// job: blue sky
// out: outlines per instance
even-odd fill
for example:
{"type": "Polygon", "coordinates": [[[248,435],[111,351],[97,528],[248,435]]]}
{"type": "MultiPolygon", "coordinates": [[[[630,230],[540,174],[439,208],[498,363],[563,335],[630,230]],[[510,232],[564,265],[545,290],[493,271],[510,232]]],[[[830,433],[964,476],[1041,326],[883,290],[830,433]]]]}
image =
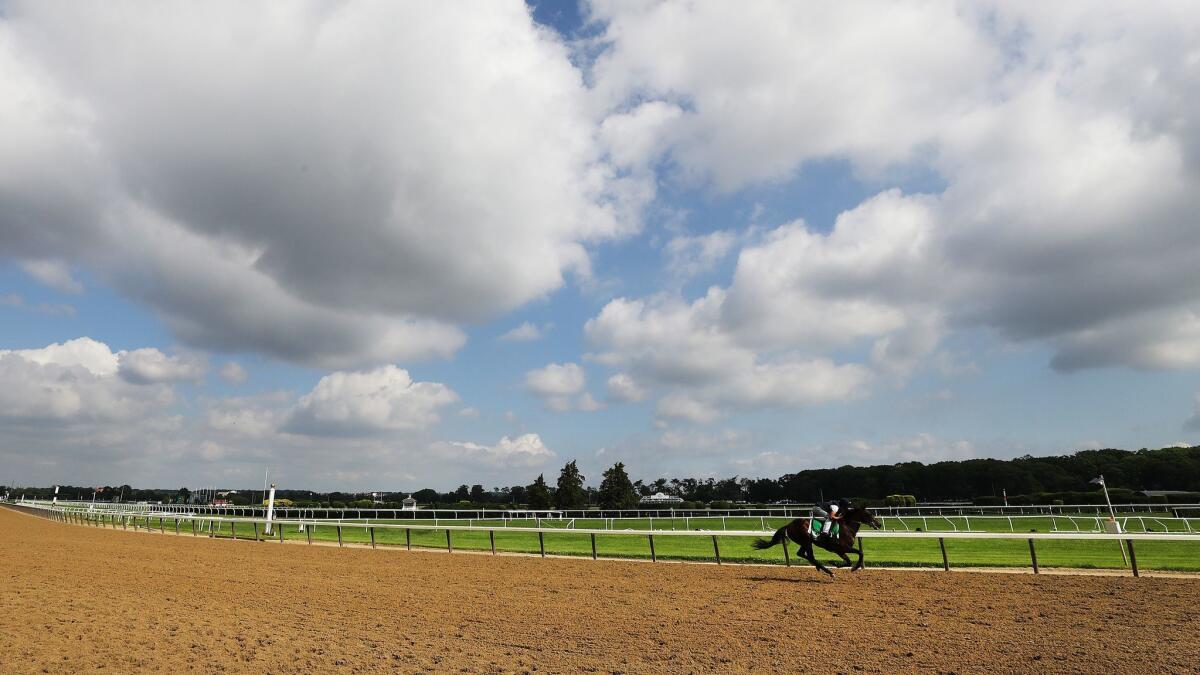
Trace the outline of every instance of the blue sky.
{"type": "Polygon", "coordinates": [[[1063,453],[1092,447],[1158,447],[1200,439],[1200,292],[1195,109],[1178,93],[1200,91],[1185,45],[1194,10],[1141,10],[1137,26],[1069,4],[1049,9],[994,7],[956,12],[940,6],[899,3],[878,11],[803,3],[725,4],[490,3],[485,10],[413,5],[322,12],[317,6],[222,8],[150,19],[103,7],[72,17],[41,5],[16,3],[0,22],[0,88],[0,267],[0,482],[255,485],[266,466],[288,487],[361,490],[520,484],[576,459],[590,480],[616,460],[638,476],[773,476],[818,466],[1063,453]],[[80,20],[92,37],[70,44],[35,37],[69,33],[80,20]]]}

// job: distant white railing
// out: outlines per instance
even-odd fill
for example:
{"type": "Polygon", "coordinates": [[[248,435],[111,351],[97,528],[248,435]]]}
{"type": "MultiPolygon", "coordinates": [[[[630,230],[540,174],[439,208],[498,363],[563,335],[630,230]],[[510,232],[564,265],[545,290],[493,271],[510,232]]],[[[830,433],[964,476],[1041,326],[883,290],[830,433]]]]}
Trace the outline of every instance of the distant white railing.
{"type": "MultiPolygon", "coordinates": [[[[561,527],[498,527],[494,525],[457,525],[421,523],[384,523],[331,521],[323,519],[272,519],[279,542],[284,542],[284,527],[289,526],[306,533],[307,543],[312,544],[312,530],[317,527],[336,528],[338,545],[344,546],[343,533],[345,528],[362,529],[369,533],[371,547],[376,548],[375,531],[380,530],[406,531],[406,548],[412,549],[411,531],[445,531],[448,551],[453,552],[452,532],[485,532],[489,534],[492,554],[496,554],[495,535],[497,531],[538,534],[541,557],[546,557],[544,537],[545,533],[586,535],[590,536],[593,560],[597,557],[596,536],[644,536],[648,539],[651,561],[657,561],[654,537],[711,537],[716,563],[721,564],[718,537],[770,537],[775,530],[669,530],[657,529],[627,530],[580,528],[565,530],[561,527]]],[[[159,518],[159,532],[166,532],[166,522],[170,518],[175,534],[183,534],[180,523],[190,523],[193,536],[218,534],[223,536],[224,525],[229,524],[232,538],[237,539],[236,525],[253,526],[253,539],[259,540],[260,524],[266,532],[266,518],[237,518],[169,512],[123,511],[28,503],[8,503],[4,505],[28,511],[56,521],[95,526],[127,529],[131,523],[138,529],[137,518],[146,521],[146,530],[152,530],[151,518],[159,518]]],[[[1023,532],[951,531],[947,532],[876,530],[864,528],[858,538],[938,539],[945,569],[950,569],[944,542],[948,539],[1028,540],[1033,571],[1039,571],[1034,540],[1103,540],[1123,542],[1127,548],[1134,577],[1139,575],[1134,547],[1134,541],[1200,541],[1200,534],[1176,532],[1023,532]]],[[[786,540],[782,549],[786,565],[791,563],[786,540]]]]}

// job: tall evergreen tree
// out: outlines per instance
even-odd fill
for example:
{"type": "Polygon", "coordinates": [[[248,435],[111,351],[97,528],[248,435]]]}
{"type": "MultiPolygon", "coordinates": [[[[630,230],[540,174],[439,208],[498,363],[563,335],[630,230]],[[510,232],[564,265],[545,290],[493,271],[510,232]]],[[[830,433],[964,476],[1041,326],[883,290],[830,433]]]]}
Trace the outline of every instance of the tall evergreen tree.
{"type": "Polygon", "coordinates": [[[552,504],[552,498],[543,474],[539,474],[536,480],[526,488],[526,499],[530,508],[537,509],[548,509],[552,504]]]}
{"type": "Polygon", "coordinates": [[[554,495],[554,502],[557,509],[578,509],[585,508],[587,504],[587,495],[583,488],[584,477],[580,473],[574,460],[564,465],[557,482],[557,490],[554,495]]]}
{"type": "Polygon", "coordinates": [[[633,485],[626,471],[623,463],[618,462],[610,469],[604,472],[598,495],[601,507],[608,509],[619,509],[632,508],[638,504],[638,498],[633,485]]]}

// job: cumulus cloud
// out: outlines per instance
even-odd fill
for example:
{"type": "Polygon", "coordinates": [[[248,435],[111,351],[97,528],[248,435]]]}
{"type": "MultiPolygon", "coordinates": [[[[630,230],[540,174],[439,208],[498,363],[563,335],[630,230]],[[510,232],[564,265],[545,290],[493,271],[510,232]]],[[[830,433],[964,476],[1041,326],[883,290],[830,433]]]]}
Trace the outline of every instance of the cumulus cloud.
{"type": "Polygon", "coordinates": [[[861,394],[873,378],[870,369],[858,364],[838,364],[829,359],[809,357],[789,351],[771,352],[766,357],[741,340],[737,332],[728,330],[721,320],[727,294],[716,288],[690,305],[669,297],[640,300],[617,299],[607,304],[598,315],[585,324],[585,336],[596,351],[590,357],[601,364],[627,369],[639,382],[646,381],[671,392],[658,404],[659,415],[699,422],[709,422],[719,415],[718,408],[793,407],[852,398],[861,394]]]}
{"type": "Polygon", "coordinates": [[[667,270],[678,279],[685,280],[710,271],[722,260],[729,255],[739,238],[734,232],[721,230],[702,235],[683,235],[674,237],[667,242],[664,251],[667,257],[667,270]]]}
{"type": "Polygon", "coordinates": [[[58,287],[71,287],[67,265],[91,268],[130,297],[156,310],[181,340],[202,348],[252,350],[303,364],[342,368],[403,359],[447,357],[466,340],[456,324],[487,319],[558,289],[568,273],[589,274],[587,244],[635,232],[646,186],[615,172],[596,137],[597,121],[582,77],[560,37],[535,25],[522,2],[500,2],[477,6],[385,4],[328,8],[307,3],[272,9],[222,5],[147,13],[140,7],[83,9],[19,2],[7,5],[0,23],[0,69],[7,94],[0,98],[0,249],[58,287]],[[113,58],[114,43],[130,58],[113,58]]]}
{"type": "Polygon", "coordinates": [[[311,435],[361,435],[387,431],[410,431],[427,429],[439,421],[439,410],[459,400],[457,394],[444,384],[433,382],[414,382],[406,370],[389,365],[367,371],[355,372],[336,372],[322,378],[312,390],[300,398],[283,428],[287,432],[311,435]]]}
{"type": "Polygon", "coordinates": [[[197,354],[185,354],[169,356],[154,348],[143,348],[136,350],[121,352],[118,359],[118,374],[124,379],[135,384],[148,384],[189,380],[195,381],[202,379],[207,368],[206,360],[197,354]]]}
{"type": "Polygon", "coordinates": [[[541,340],[550,328],[552,324],[547,324],[542,327],[527,321],[503,334],[499,339],[506,341],[513,341],[520,342],[541,340]]]}
{"type": "Polygon", "coordinates": [[[757,2],[753,7],[673,1],[642,5],[601,0],[590,5],[605,47],[591,68],[597,94],[621,121],[646,108],[654,142],[637,133],[611,136],[625,162],[661,165],[686,180],[728,191],[790,178],[809,161],[845,159],[857,174],[884,182],[915,167],[932,172],[946,186],[938,194],[914,195],[886,191],[842,215],[831,234],[820,233],[800,223],[773,232],[767,242],[743,252],[725,313],[737,329],[768,344],[791,339],[805,349],[835,348],[848,338],[876,339],[874,366],[891,373],[909,372],[947,327],[984,326],[1010,341],[1044,341],[1054,352],[1052,366],[1063,371],[1113,365],[1163,369],[1199,367],[1200,278],[1176,273],[1200,255],[1200,229],[1191,226],[1200,198],[1194,188],[1200,167],[1200,125],[1192,104],[1200,87],[1190,35],[1200,26],[1200,14],[1182,6],[1118,5],[1101,14],[1085,3],[955,5],[947,2],[817,6],[785,2],[757,2]],[[938,38],[914,43],[908,36],[918,32],[938,38]]]}
{"type": "Polygon", "coordinates": [[[500,466],[507,467],[534,468],[543,466],[555,459],[557,455],[545,445],[539,435],[531,433],[510,439],[507,435],[494,445],[484,445],[468,442],[447,442],[436,444],[432,451],[445,459],[457,461],[465,461],[480,465],[496,467],[500,466]]]}
{"type": "Polygon", "coordinates": [[[245,382],[248,378],[248,375],[244,368],[236,361],[227,361],[221,368],[219,372],[221,379],[230,384],[237,384],[245,382]]]}
{"type": "Polygon", "coordinates": [[[590,393],[583,391],[586,384],[586,373],[580,365],[575,363],[552,363],[540,368],[529,371],[525,374],[524,383],[526,390],[542,398],[547,408],[557,412],[565,412],[570,410],[593,411],[601,409],[602,405],[592,397],[590,393]]]}
{"type": "Polygon", "coordinates": [[[715,420],[720,416],[720,412],[711,405],[682,394],[671,394],[659,400],[656,406],[656,414],[661,417],[686,420],[697,423],[707,423],[715,420]]]}
{"type": "Polygon", "coordinates": [[[624,403],[631,402],[638,402],[645,399],[646,394],[632,377],[624,373],[618,373],[608,378],[607,383],[608,398],[611,400],[624,403]]]}
{"type": "Polygon", "coordinates": [[[54,426],[125,421],[174,403],[173,389],[156,383],[170,380],[156,380],[136,383],[118,375],[122,358],[129,352],[113,352],[102,342],[83,337],[37,349],[0,350],[0,417],[23,424],[54,426]]]}

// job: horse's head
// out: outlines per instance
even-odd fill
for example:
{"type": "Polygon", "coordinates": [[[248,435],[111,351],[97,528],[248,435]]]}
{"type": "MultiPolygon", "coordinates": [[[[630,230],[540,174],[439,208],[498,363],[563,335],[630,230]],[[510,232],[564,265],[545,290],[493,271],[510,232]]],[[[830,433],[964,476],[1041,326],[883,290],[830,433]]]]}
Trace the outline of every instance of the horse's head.
{"type": "Polygon", "coordinates": [[[845,518],[849,521],[868,525],[877,530],[882,528],[883,524],[870,510],[864,507],[852,506],[846,513],[845,518]]]}

